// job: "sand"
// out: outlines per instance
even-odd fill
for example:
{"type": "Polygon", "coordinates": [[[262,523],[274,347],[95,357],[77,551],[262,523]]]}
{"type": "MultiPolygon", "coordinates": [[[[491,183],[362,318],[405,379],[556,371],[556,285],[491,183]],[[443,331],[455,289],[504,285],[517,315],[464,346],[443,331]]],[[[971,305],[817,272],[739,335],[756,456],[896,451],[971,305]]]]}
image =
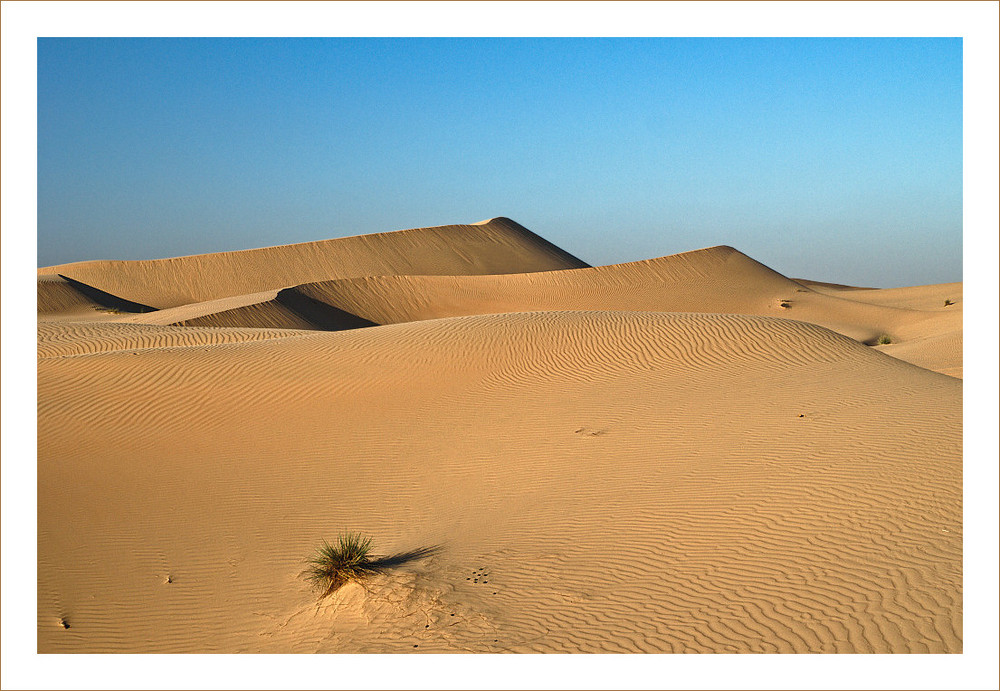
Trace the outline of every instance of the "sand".
{"type": "Polygon", "coordinates": [[[38,648],[40,652],[635,652],[962,652],[962,285],[958,284],[877,290],[787,278],[732,248],[718,247],[628,264],[592,268],[505,218],[479,224],[410,230],[290,246],[148,262],[96,261],[38,270],[38,648]],[[320,601],[301,574],[313,549],[347,531],[365,532],[382,554],[432,550],[320,601]]]}
{"type": "Polygon", "coordinates": [[[586,264],[508,218],[496,218],[471,225],[453,225],[365,235],[292,245],[146,261],[87,261],[38,269],[39,276],[66,276],[105,292],[160,309],[237,295],[242,295],[314,281],[367,275],[400,274],[461,275],[537,271],[582,267],[586,264]]]}

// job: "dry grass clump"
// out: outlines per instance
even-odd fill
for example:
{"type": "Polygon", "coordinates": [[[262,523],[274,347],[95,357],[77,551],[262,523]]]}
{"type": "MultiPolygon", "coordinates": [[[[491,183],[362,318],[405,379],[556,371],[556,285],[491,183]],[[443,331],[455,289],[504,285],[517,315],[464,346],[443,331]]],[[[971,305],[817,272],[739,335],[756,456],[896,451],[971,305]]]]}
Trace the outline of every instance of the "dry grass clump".
{"type": "Polygon", "coordinates": [[[435,555],[440,549],[438,545],[421,547],[385,556],[378,556],[371,553],[372,545],[372,538],[350,533],[340,536],[334,544],[325,541],[308,561],[309,567],[301,574],[321,590],[320,600],[352,581],[362,583],[373,575],[408,563],[435,555]]]}
{"type": "Polygon", "coordinates": [[[356,534],[346,534],[339,537],[335,545],[325,541],[309,561],[309,567],[305,572],[306,578],[323,590],[321,597],[325,597],[351,581],[362,581],[376,572],[378,565],[376,557],[371,554],[372,538],[356,534]]]}

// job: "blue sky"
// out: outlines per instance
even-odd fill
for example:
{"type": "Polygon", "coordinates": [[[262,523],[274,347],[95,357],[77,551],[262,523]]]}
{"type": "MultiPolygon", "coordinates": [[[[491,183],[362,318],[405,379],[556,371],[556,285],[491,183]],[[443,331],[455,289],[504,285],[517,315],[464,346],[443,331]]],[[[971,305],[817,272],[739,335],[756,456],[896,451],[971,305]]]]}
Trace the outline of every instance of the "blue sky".
{"type": "Polygon", "coordinates": [[[881,287],[962,281],[962,40],[956,39],[69,39],[38,39],[38,262],[41,266],[77,260],[151,258],[237,249],[508,216],[591,264],[618,263],[727,243],[788,276],[881,287]]]}

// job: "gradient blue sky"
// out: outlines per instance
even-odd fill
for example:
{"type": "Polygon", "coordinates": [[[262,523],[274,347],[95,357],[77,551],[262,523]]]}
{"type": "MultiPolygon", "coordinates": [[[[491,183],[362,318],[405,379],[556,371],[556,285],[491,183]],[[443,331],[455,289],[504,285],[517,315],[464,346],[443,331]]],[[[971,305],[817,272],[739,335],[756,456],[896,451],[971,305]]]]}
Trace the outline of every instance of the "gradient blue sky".
{"type": "Polygon", "coordinates": [[[962,281],[962,40],[954,39],[38,39],[38,265],[80,260],[150,258],[228,250],[508,216],[591,264],[619,263],[727,243],[788,276],[881,287],[962,281]]]}

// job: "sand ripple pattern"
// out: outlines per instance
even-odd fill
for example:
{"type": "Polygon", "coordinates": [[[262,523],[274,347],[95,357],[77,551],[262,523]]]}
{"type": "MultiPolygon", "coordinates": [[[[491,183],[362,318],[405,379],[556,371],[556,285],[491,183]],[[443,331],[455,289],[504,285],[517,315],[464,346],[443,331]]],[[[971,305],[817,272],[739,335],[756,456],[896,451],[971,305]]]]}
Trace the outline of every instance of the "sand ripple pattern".
{"type": "Polygon", "coordinates": [[[817,325],[768,317],[638,312],[536,312],[449,318],[332,333],[111,324],[39,325],[39,649],[48,652],[614,652],[962,652],[962,571],[961,382],[899,361],[817,325]],[[371,532],[388,552],[436,544],[442,551],[319,608],[299,576],[304,558],[320,539],[347,528],[371,532]]]}
{"type": "Polygon", "coordinates": [[[128,352],[155,349],[208,347],[215,345],[262,341],[298,336],[300,332],[293,330],[234,328],[184,328],[138,324],[73,322],[60,324],[38,323],[38,358],[56,358],[116,352],[128,352]]]}

